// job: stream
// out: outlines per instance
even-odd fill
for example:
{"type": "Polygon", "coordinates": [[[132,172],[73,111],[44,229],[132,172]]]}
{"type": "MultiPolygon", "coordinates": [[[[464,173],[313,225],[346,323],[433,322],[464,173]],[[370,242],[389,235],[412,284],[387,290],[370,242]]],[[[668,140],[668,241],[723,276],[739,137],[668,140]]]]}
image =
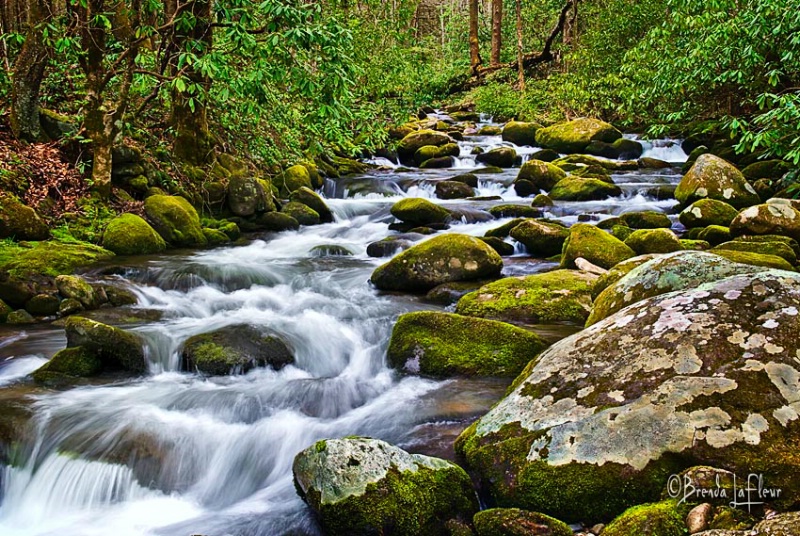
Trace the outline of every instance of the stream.
{"type": "MultiPolygon", "coordinates": [[[[352,435],[377,437],[410,451],[451,458],[454,437],[502,396],[510,381],[491,379],[456,379],[441,381],[399,375],[385,365],[385,353],[394,320],[405,311],[442,308],[415,296],[378,293],[368,282],[372,270],[388,260],[367,257],[366,245],[391,235],[389,207],[402,197],[422,197],[478,215],[453,224],[449,231],[479,236],[509,220],[486,219],[484,210],[501,203],[531,204],[510,187],[519,169],[481,175],[477,196],[501,199],[477,201],[440,201],[433,195],[436,181],[480,167],[470,153],[476,145],[486,150],[507,144],[498,136],[466,137],[453,169],[404,171],[384,158],[371,161],[382,166],[363,175],[328,182],[323,190],[336,222],[254,237],[247,245],[118,260],[87,275],[119,282],[137,294],[138,304],[105,321],[134,331],[146,339],[149,373],[140,379],[114,379],[60,391],[32,389],[34,420],[30,443],[15,455],[15,466],[0,467],[0,536],[239,535],[318,534],[318,528],[292,484],[291,465],[296,454],[319,439],[352,435]],[[193,335],[241,323],[266,326],[282,335],[295,351],[295,363],[277,371],[264,367],[242,375],[209,378],[180,371],[180,348],[193,335]],[[347,247],[353,256],[314,256],[312,247],[329,244],[347,247]]],[[[646,193],[653,186],[678,183],[681,177],[677,168],[616,173],[612,176],[624,191],[622,197],[590,202],[557,202],[545,215],[571,224],[587,213],[594,221],[627,211],[670,210],[675,200],[657,200],[646,193]]],[[[66,344],[62,327],[42,325],[22,329],[0,325],[0,390],[16,385],[66,344]]],[[[553,269],[556,264],[530,258],[519,244],[514,256],[505,258],[504,275],[520,275],[553,269]]],[[[661,140],[644,143],[646,156],[678,163],[687,160],[678,143],[661,140]]],[[[577,330],[575,326],[532,327],[555,341],[577,330]]],[[[538,148],[516,147],[523,160],[538,148]]]]}

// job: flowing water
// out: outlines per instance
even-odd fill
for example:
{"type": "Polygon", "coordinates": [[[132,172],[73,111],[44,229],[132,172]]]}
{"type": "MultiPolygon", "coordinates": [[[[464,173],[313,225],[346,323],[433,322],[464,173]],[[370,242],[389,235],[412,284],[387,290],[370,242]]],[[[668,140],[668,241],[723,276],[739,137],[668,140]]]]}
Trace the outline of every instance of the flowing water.
{"type": "MultiPolygon", "coordinates": [[[[451,170],[404,171],[385,159],[373,162],[384,166],[363,176],[328,182],[324,190],[336,222],[263,236],[243,246],[160,256],[107,269],[139,296],[125,327],[142,335],[147,342],[149,374],[141,378],[104,381],[58,392],[39,390],[29,394],[34,412],[27,447],[13,454],[14,465],[0,468],[0,536],[184,535],[241,535],[316,534],[319,530],[293,488],[290,469],[295,454],[319,439],[357,434],[380,438],[415,452],[450,457],[452,441],[467,424],[503,395],[507,381],[467,379],[442,381],[400,376],[385,366],[385,352],[394,319],[403,312],[437,308],[416,297],[378,293],[367,283],[372,270],[386,260],[367,257],[366,245],[389,235],[390,205],[405,196],[432,198],[436,181],[478,167],[470,152],[475,145],[487,149],[506,144],[496,135],[461,141],[462,155],[451,170]],[[282,335],[294,349],[295,363],[280,370],[258,369],[244,375],[209,378],[180,371],[180,346],[192,335],[242,323],[268,327],[282,335]],[[311,248],[328,244],[344,246],[354,254],[348,257],[317,257],[311,248]]],[[[558,203],[546,215],[573,224],[582,213],[595,220],[628,211],[670,209],[675,200],[657,200],[646,194],[653,185],[678,183],[680,176],[672,169],[614,175],[625,192],[621,197],[598,202],[558,203]]],[[[47,326],[0,332],[0,387],[16,384],[66,344],[61,328],[47,326]]],[[[516,196],[511,184],[518,170],[508,170],[500,174],[481,175],[478,196],[499,196],[499,201],[436,201],[469,214],[450,231],[478,236],[508,220],[487,220],[484,210],[498,203],[530,203],[516,196]]],[[[516,256],[505,259],[507,276],[552,269],[555,265],[526,257],[520,245],[516,256]]],[[[680,162],[686,158],[677,143],[647,141],[645,155],[680,162]]],[[[548,326],[541,334],[555,340],[577,328],[548,326]]],[[[537,149],[517,148],[524,160],[537,149]]]]}

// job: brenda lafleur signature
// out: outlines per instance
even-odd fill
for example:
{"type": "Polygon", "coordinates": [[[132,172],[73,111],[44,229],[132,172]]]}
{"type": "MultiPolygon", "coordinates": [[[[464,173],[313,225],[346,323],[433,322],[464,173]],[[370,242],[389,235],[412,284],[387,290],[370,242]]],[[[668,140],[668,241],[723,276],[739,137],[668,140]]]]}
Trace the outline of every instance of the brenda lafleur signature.
{"type": "Polygon", "coordinates": [[[780,498],[782,492],[782,488],[774,488],[766,487],[763,474],[749,474],[745,480],[739,479],[734,474],[729,478],[725,478],[725,485],[721,480],[720,475],[716,475],[714,485],[709,487],[699,486],[690,475],[679,475],[675,474],[670,476],[667,485],[667,492],[670,498],[679,499],[679,505],[689,500],[723,500],[730,499],[729,505],[734,508],[747,508],[749,512],[753,506],[759,506],[780,498]]]}

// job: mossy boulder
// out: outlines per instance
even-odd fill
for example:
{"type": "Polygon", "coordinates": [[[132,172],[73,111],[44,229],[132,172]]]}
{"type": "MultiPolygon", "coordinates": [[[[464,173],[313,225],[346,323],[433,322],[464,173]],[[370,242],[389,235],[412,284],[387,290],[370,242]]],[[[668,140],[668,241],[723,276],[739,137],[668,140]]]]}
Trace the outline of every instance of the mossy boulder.
{"type": "Polygon", "coordinates": [[[554,202],[548,195],[539,193],[535,196],[531,204],[534,208],[539,207],[541,208],[554,206],[554,202]]]}
{"type": "Polygon", "coordinates": [[[415,131],[410,133],[401,140],[397,148],[397,153],[401,164],[408,166],[416,164],[414,157],[415,154],[421,147],[428,146],[440,147],[455,141],[448,135],[438,131],[424,129],[424,130],[415,131]]]}
{"type": "Polygon", "coordinates": [[[768,519],[763,520],[756,524],[753,528],[755,536],[797,536],[800,525],[800,512],[787,512],[772,516],[768,519]]]}
{"type": "Polygon", "coordinates": [[[525,246],[530,255],[540,257],[549,257],[561,253],[565,241],[570,231],[565,227],[554,223],[550,223],[531,219],[529,219],[512,228],[509,234],[511,237],[520,242],[525,246]]]}
{"type": "Polygon", "coordinates": [[[60,301],[57,296],[50,294],[43,293],[33,296],[25,305],[25,310],[31,314],[38,317],[55,315],[58,311],[60,301]]]}
{"type": "Polygon", "coordinates": [[[670,163],[662,160],[648,157],[643,157],[638,159],[639,167],[642,169],[664,169],[672,167],[670,163]]]}
{"type": "Polygon", "coordinates": [[[102,363],[104,368],[122,370],[135,373],[142,373],[146,371],[147,365],[143,349],[144,343],[140,337],[124,330],[81,317],[71,316],[66,320],[65,327],[68,348],[81,347],[97,356],[102,363]]]}
{"type": "Polygon", "coordinates": [[[495,205],[489,209],[489,213],[496,218],[534,218],[542,216],[542,212],[540,209],[526,205],[508,204],[502,204],[500,205],[495,205]]]}
{"type": "Polygon", "coordinates": [[[59,293],[63,297],[67,299],[71,298],[79,301],[84,308],[89,309],[93,309],[99,307],[102,301],[92,286],[82,278],[78,276],[66,275],[60,275],[55,278],[55,283],[59,293]]]}
{"type": "Polygon", "coordinates": [[[257,217],[256,222],[257,225],[266,231],[279,232],[290,230],[296,230],[300,227],[300,223],[295,218],[288,214],[280,212],[268,212],[257,217]]]}
{"type": "Polygon", "coordinates": [[[541,149],[536,151],[530,155],[530,158],[547,162],[552,162],[556,160],[560,157],[559,153],[551,149],[541,149]]]}
{"type": "Polygon", "coordinates": [[[662,255],[653,258],[639,257],[626,262],[632,267],[626,274],[600,292],[594,301],[592,311],[586,325],[591,325],[632,304],[648,298],[672,292],[691,289],[700,285],[735,275],[752,274],[764,271],[764,268],[733,262],[718,255],[706,252],[685,251],[662,255]],[[632,261],[647,260],[637,265],[632,261]]]}
{"type": "Polygon", "coordinates": [[[456,307],[456,314],[492,319],[521,324],[545,324],[559,322],[567,322],[583,324],[591,311],[591,289],[598,276],[586,272],[574,270],[557,270],[552,272],[505,278],[489,283],[461,298],[456,307]]]}
{"type": "Polygon", "coordinates": [[[435,188],[435,193],[438,198],[447,200],[450,199],[460,199],[474,196],[475,192],[474,188],[463,182],[449,180],[445,181],[437,182],[435,188]]]}
{"type": "Polygon", "coordinates": [[[780,200],[774,200],[767,203],[750,207],[740,212],[730,223],[731,236],[752,235],[784,235],[800,241],[800,212],[791,205],[780,200]]]}
{"type": "Polygon", "coordinates": [[[579,201],[604,200],[608,198],[622,195],[622,191],[619,186],[594,178],[584,178],[573,176],[569,176],[558,182],[550,191],[549,195],[553,200],[562,201],[579,201]]]}
{"type": "Polygon", "coordinates": [[[479,180],[476,174],[470,173],[464,173],[459,175],[454,176],[448,179],[448,181],[452,181],[459,182],[466,184],[474,188],[477,188],[479,184],[479,180]]]}
{"type": "Polygon", "coordinates": [[[758,195],[739,170],[730,163],[716,156],[709,154],[702,154],[681,180],[675,192],[676,199],[685,207],[703,198],[715,199],[727,203],[737,209],[748,207],[760,203],[760,199],[758,195]]]}
{"type": "Polygon", "coordinates": [[[390,366],[409,373],[438,377],[448,377],[457,375],[474,376],[517,376],[531,360],[548,345],[532,332],[501,322],[440,312],[424,311],[405,314],[400,317],[394,327],[387,353],[387,359],[390,366]]]}
{"type": "Polygon", "coordinates": [[[433,238],[410,248],[375,270],[371,277],[371,282],[380,290],[426,291],[442,283],[457,281],[466,281],[492,278],[498,276],[503,266],[502,258],[489,245],[474,237],[458,234],[444,234],[433,238]]]}
{"type": "Polygon", "coordinates": [[[450,520],[469,521],[478,509],[478,504],[469,478],[463,469],[448,461],[416,454],[410,454],[383,441],[366,438],[346,438],[320,441],[296,455],[292,468],[296,490],[318,517],[324,533],[333,536],[370,536],[378,534],[389,536],[447,536],[449,532],[444,525],[450,520]]]}
{"type": "Polygon", "coordinates": [[[245,175],[233,175],[229,182],[227,199],[229,208],[234,215],[242,217],[248,217],[253,215],[257,212],[267,212],[275,209],[273,201],[273,194],[270,183],[266,181],[262,181],[254,177],[245,175]]]}
{"type": "Polygon", "coordinates": [[[495,237],[479,237],[479,239],[487,244],[495,250],[499,254],[502,256],[510,256],[514,254],[515,250],[515,246],[503,240],[503,239],[495,237]]]}
{"type": "Polygon", "coordinates": [[[288,195],[297,190],[303,187],[313,189],[313,185],[311,181],[311,177],[307,168],[303,165],[297,164],[286,169],[284,172],[273,179],[274,184],[282,195],[288,195]]]}
{"type": "Polygon", "coordinates": [[[476,476],[492,504],[530,509],[569,521],[604,521],[639,503],[657,500],[670,475],[699,463],[742,474],[763,473],[766,485],[784,490],[774,505],[791,504],[800,498],[800,487],[794,476],[800,468],[796,446],[800,438],[800,422],[794,417],[799,369],[794,341],[800,325],[800,275],[783,271],[767,271],[754,274],[740,275],[640,301],[547,349],[522,374],[509,394],[462,434],[456,443],[456,452],[476,476]]]}
{"type": "Polygon", "coordinates": [[[486,125],[478,131],[477,135],[482,136],[494,136],[501,135],[503,130],[501,127],[489,125],[486,125]]]}
{"type": "Polygon", "coordinates": [[[334,244],[324,244],[322,245],[315,246],[308,252],[315,257],[334,257],[353,256],[353,252],[345,246],[334,244]]]}
{"type": "Polygon", "coordinates": [[[235,325],[191,337],[185,343],[181,352],[184,370],[195,371],[210,375],[242,374],[256,367],[270,366],[277,370],[294,361],[293,353],[285,341],[272,332],[265,332],[252,326],[244,325],[235,325]]]}
{"type": "Polygon", "coordinates": [[[79,346],[64,349],[58,352],[46,363],[32,374],[33,380],[39,383],[52,384],[66,383],[77,378],[82,378],[95,376],[103,371],[103,363],[95,352],[90,351],[85,348],[79,346]]]}
{"type": "Polygon", "coordinates": [[[36,319],[27,311],[23,309],[19,309],[11,312],[7,314],[6,319],[6,323],[12,325],[21,325],[32,324],[36,322],[36,319]]]}
{"type": "Polygon", "coordinates": [[[550,191],[558,182],[566,177],[566,173],[560,168],[550,163],[535,159],[527,161],[523,164],[514,182],[514,186],[516,193],[522,197],[538,194],[541,191],[550,191]]]}
{"type": "Polygon", "coordinates": [[[539,129],[536,134],[536,143],[542,147],[552,149],[563,154],[583,152],[590,143],[594,140],[611,143],[622,137],[621,132],[609,124],[596,119],[586,118],[580,118],[575,120],[561,123],[545,128],[539,129]]]}
{"type": "Polygon", "coordinates": [[[206,244],[206,239],[202,230],[197,212],[187,200],[178,196],[155,195],[147,198],[144,203],[144,208],[147,216],[156,231],[167,243],[177,247],[189,247],[202,246],[206,244]]]}
{"type": "Polygon", "coordinates": [[[441,169],[450,168],[454,166],[454,161],[452,157],[448,156],[442,157],[437,157],[426,160],[420,165],[420,168],[425,169],[441,169]]]}
{"type": "Polygon", "coordinates": [[[11,237],[17,240],[31,240],[35,241],[46,240],[50,234],[48,226],[31,207],[24,205],[13,195],[0,192],[0,239],[11,237]]]}
{"type": "Polygon", "coordinates": [[[640,505],[628,509],[606,526],[603,532],[603,536],[685,536],[686,532],[685,520],[690,508],[685,504],[680,504],[674,499],[660,502],[640,505]]]}
{"type": "Polygon", "coordinates": [[[473,519],[475,530],[477,536],[573,536],[573,531],[569,526],[561,521],[546,515],[515,508],[492,508],[476,513],[473,519]]]}
{"type": "Polygon", "coordinates": [[[9,313],[10,313],[14,310],[13,309],[7,305],[4,301],[0,300],[0,323],[4,323],[9,313]]]}
{"type": "Polygon", "coordinates": [[[586,147],[584,151],[591,155],[603,157],[611,159],[638,159],[643,153],[643,145],[637,141],[625,138],[619,138],[612,143],[596,140],[591,141],[586,147]]]}
{"type": "Polygon", "coordinates": [[[786,173],[791,170],[791,165],[783,160],[776,160],[774,159],[755,162],[746,166],[742,170],[743,175],[749,180],[754,181],[760,179],[779,179],[786,173]]]}
{"type": "Polygon", "coordinates": [[[207,241],[207,246],[215,247],[227,244],[231,242],[230,238],[226,234],[221,231],[217,229],[209,228],[203,228],[202,231],[207,241]]]}
{"type": "Polygon", "coordinates": [[[628,212],[621,215],[620,219],[623,224],[633,229],[653,229],[664,228],[669,229],[672,223],[669,217],[664,213],[656,211],[643,211],[641,212],[628,212]]]}
{"type": "Polygon", "coordinates": [[[292,192],[290,197],[291,201],[300,203],[314,210],[319,216],[321,223],[330,223],[334,221],[333,214],[321,196],[309,188],[302,187],[292,192]]]}
{"type": "Polygon", "coordinates": [[[166,241],[143,218],[134,214],[123,214],[110,221],[103,234],[103,246],[118,255],[145,255],[158,253],[166,249],[166,241]]]}
{"type": "Polygon", "coordinates": [[[484,236],[488,237],[492,237],[505,238],[509,236],[512,229],[519,225],[527,219],[525,218],[514,218],[508,222],[496,228],[491,229],[485,232],[484,236]]]}
{"type": "Polygon", "coordinates": [[[618,161],[600,158],[585,154],[570,154],[553,161],[553,164],[569,171],[584,168],[589,168],[590,172],[594,174],[608,174],[609,172],[634,171],[639,168],[638,162],[634,160],[618,161]]]}
{"type": "Polygon", "coordinates": [[[740,251],[729,249],[716,249],[712,248],[715,254],[723,257],[734,262],[751,265],[778,269],[781,270],[793,271],[794,267],[788,262],[784,258],[770,254],[756,253],[748,251],[740,251]]]}
{"type": "Polygon", "coordinates": [[[634,233],[634,230],[627,226],[623,225],[614,225],[611,229],[611,234],[616,238],[624,242],[634,233]]]}
{"type": "Polygon", "coordinates": [[[668,253],[682,250],[683,248],[677,235],[669,229],[658,228],[660,229],[640,229],[635,231],[628,236],[624,242],[628,246],[638,255],[653,253],[668,253]]]}
{"type": "Polygon", "coordinates": [[[367,246],[367,256],[379,258],[392,256],[413,246],[418,241],[425,235],[414,233],[405,233],[400,235],[390,236],[385,238],[371,243],[367,246]]]}
{"type": "Polygon", "coordinates": [[[706,241],[712,245],[716,245],[731,240],[732,238],[729,227],[725,227],[717,225],[711,225],[697,232],[696,239],[706,241]]]}
{"type": "Polygon", "coordinates": [[[290,201],[281,208],[281,213],[285,214],[296,220],[299,224],[304,226],[321,224],[321,220],[320,215],[312,208],[302,203],[294,201],[290,201]]]}
{"type": "Polygon", "coordinates": [[[404,223],[423,226],[435,223],[446,223],[451,217],[450,211],[424,198],[407,198],[394,203],[390,210],[391,214],[396,218],[404,223]]]}
{"type": "Polygon", "coordinates": [[[623,242],[606,232],[590,224],[578,223],[570,227],[570,233],[564,244],[562,252],[563,257],[561,263],[561,268],[575,268],[575,260],[580,257],[602,268],[609,269],[618,263],[635,256],[635,252],[623,242]]]}
{"type": "Polygon", "coordinates": [[[512,143],[518,146],[536,146],[536,132],[542,127],[540,124],[533,122],[509,121],[502,129],[502,140],[508,142],[512,143]]]}
{"type": "Polygon", "coordinates": [[[700,199],[684,209],[679,216],[679,221],[688,229],[703,227],[714,225],[729,227],[734,218],[738,215],[739,211],[727,203],[713,199],[700,199]]]}
{"type": "Polygon", "coordinates": [[[763,254],[781,257],[791,265],[797,264],[797,256],[794,250],[787,243],[780,241],[764,241],[756,242],[735,240],[720,244],[711,249],[711,252],[726,250],[763,254]]]}
{"type": "Polygon", "coordinates": [[[427,145],[419,148],[414,154],[414,164],[418,166],[429,160],[437,157],[438,147],[431,145],[427,145]]]}
{"type": "Polygon", "coordinates": [[[516,161],[517,155],[515,149],[508,147],[499,147],[480,154],[476,156],[476,161],[489,166],[493,166],[501,168],[512,168],[516,161]]]}
{"type": "Polygon", "coordinates": [[[599,279],[594,284],[592,290],[592,299],[595,301],[601,292],[621,279],[635,268],[655,258],[660,256],[656,254],[648,254],[634,257],[621,262],[615,265],[604,274],[600,275],[599,279]]]}

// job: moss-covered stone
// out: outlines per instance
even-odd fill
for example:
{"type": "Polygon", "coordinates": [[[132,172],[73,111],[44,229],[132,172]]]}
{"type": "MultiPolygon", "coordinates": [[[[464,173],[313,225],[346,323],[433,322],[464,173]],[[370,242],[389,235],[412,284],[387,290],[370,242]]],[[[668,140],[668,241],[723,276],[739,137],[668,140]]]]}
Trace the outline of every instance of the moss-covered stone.
{"type": "Polygon", "coordinates": [[[50,234],[48,226],[37,214],[33,209],[23,204],[14,196],[6,193],[0,192],[0,238],[4,238],[11,237],[17,240],[46,240],[50,234]]]}
{"type": "Polygon", "coordinates": [[[274,184],[282,195],[288,195],[297,190],[303,187],[313,189],[310,175],[307,168],[303,165],[297,164],[286,169],[284,172],[273,179],[274,184]]]}
{"type": "Polygon", "coordinates": [[[791,169],[791,165],[782,160],[766,160],[752,163],[742,169],[743,175],[749,180],[754,181],[760,179],[779,179],[791,169]]]}
{"type": "Polygon", "coordinates": [[[333,222],[333,214],[321,196],[320,196],[309,188],[302,187],[292,192],[290,197],[291,201],[301,203],[314,210],[319,216],[321,223],[329,223],[333,222]]]}
{"type": "Polygon", "coordinates": [[[482,241],[489,245],[493,249],[501,256],[510,256],[514,254],[515,250],[514,246],[500,238],[496,237],[477,237],[482,241]]]}
{"type": "Polygon", "coordinates": [[[501,168],[510,168],[514,166],[517,156],[515,149],[508,147],[499,147],[480,154],[476,156],[476,161],[489,166],[493,166],[501,168]]]}
{"type": "Polygon", "coordinates": [[[565,241],[569,233],[568,229],[560,225],[529,219],[512,228],[509,234],[511,237],[520,242],[525,246],[530,255],[540,257],[549,257],[561,253],[565,241]]]}
{"type": "Polygon", "coordinates": [[[535,159],[527,161],[523,164],[514,182],[514,187],[517,194],[523,197],[537,194],[541,191],[550,191],[558,182],[566,177],[566,173],[560,168],[550,163],[535,159]]]}
{"type": "Polygon", "coordinates": [[[469,477],[460,467],[444,460],[405,452],[382,441],[365,438],[346,438],[320,441],[298,454],[293,463],[294,482],[298,493],[317,515],[325,533],[334,536],[372,536],[378,534],[389,536],[447,536],[449,532],[445,524],[452,519],[468,521],[479,508],[469,477]]]}
{"type": "Polygon", "coordinates": [[[550,127],[539,129],[536,133],[536,143],[540,146],[554,150],[560,153],[580,153],[588,146],[590,142],[595,140],[612,143],[623,136],[616,128],[605,122],[589,118],[581,118],[573,121],[557,124],[550,127]]]}
{"type": "Polygon", "coordinates": [[[405,233],[400,235],[390,236],[375,242],[370,243],[367,247],[367,256],[379,258],[392,256],[401,251],[408,249],[414,245],[414,243],[423,238],[423,234],[417,234],[405,233]]]}
{"type": "Polygon", "coordinates": [[[708,242],[713,246],[724,242],[729,241],[733,238],[728,227],[726,227],[715,225],[711,225],[698,232],[696,238],[708,242]]]}
{"type": "MultiPolygon", "coordinates": [[[[716,508],[714,510],[708,526],[709,530],[740,531],[750,530],[756,524],[756,520],[754,516],[744,510],[723,505],[716,508]]],[[[713,485],[707,489],[715,489],[713,485]]],[[[729,498],[735,495],[729,494],[729,498]]]]}
{"type": "Polygon", "coordinates": [[[791,265],[797,264],[797,256],[794,250],[789,245],[784,242],[778,241],[762,241],[758,242],[742,241],[737,240],[723,243],[711,249],[711,252],[716,252],[720,250],[729,250],[777,256],[783,258],[791,265]]]}
{"type": "Polygon", "coordinates": [[[476,291],[463,296],[457,304],[456,313],[465,315],[523,324],[544,324],[558,322],[569,322],[583,324],[591,311],[591,288],[598,276],[586,272],[574,270],[556,270],[556,271],[526,276],[504,278],[485,285],[476,291]]]}
{"type": "Polygon", "coordinates": [[[542,212],[540,209],[526,205],[508,204],[495,205],[489,209],[489,213],[496,218],[534,218],[542,216],[542,212]]]}
{"type": "Polygon", "coordinates": [[[580,257],[602,268],[609,269],[620,262],[636,255],[630,247],[610,234],[590,224],[579,223],[572,226],[568,237],[563,246],[561,268],[576,268],[575,260],[580,257]]]}
{"type": "Polygon", "coordinates": [[[639,167],[642,169],[664,169],[672,167],[670,163],[662,160],[648,157],[638,158],[639,167]]]}
{"type": "Polygon", "coordinates": [[[664,213],[656,211],[644,211],[642,212],[628,212],[621,215],[620,219],[623,224],[633,229],[653,229],[664,228],[669,229],[672,224],[670,218],[664,213]]]}
{"type": "Polygon", "coordinates": [[[607,525],[603,532],[603,536],[684,536],[686,532],[685,518],[689,510],[687,506],[671,500],[656,503],[644,504],[630,508],[607,525]]]}
{"type": "Polygon", "coordinates": [[[410,248],[375,270],[370,280],[378,289],[386,290],[427,291],[435,286],[446,282],[475,280],[496,277],[502,269],[503,263],[502,258],[488,245],[474,237],[458,234],[444,234],[433,238],[410,248]]]}
{"type": "Polygon", "coordinates": [[[410,133],[401,140],[397,148],[397,153],[402,165],[416,165],[414,157],[415,153],[422,147],[427,146],[441,147],[454,141],[449,135],[432,130],[418,130],[410,133]]]}
{"type": "Polygon", "coordinates": [[[206,239],[201,229],[198,213],[187,200],[178,196],[155,195],[147,198],[144,204],[145,211],[155,230],[166,242],[177,247],[185,247],[202,246],[206,244],[206,239]]]}
{"type": "Polygon", "coordinates": [[[288,203],[281,208],[281,213],[285,214],[293,218],[301,225],[316,225],[321,223],[320,215],[313,209],[302,203],[293,201],[288,203]]]}
{"type": "Polygon", "coordinates": [[[95,289],[81,277],[68,275],[60,275],[55,278],[55,283],[58,290],[59,294],[65,298],[70,298],[78,300],[84,308],[89,309],[97,308],[101,304],[101,300],[96,294],[95,289]]]}
{"type": "Polygon", "coordinates": [[[548,195],[539,193],[535,196],[530,206],[537,207],[549,207],[554,206],[554,202],[548,195]]]}
{"type": "Polygon", "coordinates": [[[474,188],[478,188],[479,180],[476,174],[470,173],[464,173],[452,177],[447,180],[450,181],[460,182],[466,184],[474,188]]]}
{"type": "Polygon", "coordinates": [[[393,216],[402,222],[415,225],[426,225],[434,223],[445,223],[450,219],[451,215],[448,210],[424,198],[406,198],[397,202],[391,207],[390,211],[393,216]]]}
{"type": "Polygon", "coordinates": [[[265,212],[274,210],[271,187],[270,183],[248,175],[234,175],[229,181],[227,198],[228,206],[233,214],[237,216],[246,217],[252,216],[257,212],[265,212]]]}
{"type": "Polygon", "coordinates": [[[729,227],[732,222],[739,212],[727,203],[713,199],[700,199],[689,206],[682,211],[679,216],[680,222],[688,229],[703,227],[714,225],[729,227]]]}
{"type": "Polygon", "coordinates": [[[624,242],[634,233],[634,230],[627,226],[623,225],[614,225],[611,229],[611,234],[616,238],[624,242]]]}
{"type": "Polygon", "coordinates": [[[308,252],[315,257],[320,257],[353,256],[354,253],[351,250],[344,246],[333,244],[326,244],[315,246],[308,252]]]}
{"type": "Polygon", "coordinates": [[[475,192],[474,188],[463,182],[449,180],[436,183],[435,192],[436,196],[440,199],[460,199],[474,196],[475,192]]]}
{"type": "Polygon", "coordinates": [[[612,159],[638,159],[643,153],[643,145],[637,141],[625,138],[620,138],[611,143],[595,140],[589,143],[584,151],[591,155],[612,159]]]}
{"type": "Polygon", "coordinates": [[[593,286],[592,291],[592,299],[595,301],[602,291],[614,284],[634,269],[639,266],[659,256],[655,254],[649,254],[634,257],[621,262],[615,265],[604,274],[600,276],[593,286]]]}
{"type": "Polygon", "coordinates": [[[784,235],[800,241],[800,212],[788,202],[776,199],[764,204],[760,204],[741,211],[730,223],[731,236],[752,235],[784,235]]]}
{"type": "Polygon", "coordinates": [[[556,183],[548,195],[554,200],[563,201],[579,201],[604,200],[610,197],[620,196],[623,193],[620,187],[595,178],[585,178],[570,176],[556,183]]]}
{"type": "Polygon", "coordinates": [[[536,133],[542,126],[535,122],[508,121],[502,130],[502,137],[503,141],[507,141],[519,146],[536,146],[536,133]]]}
{"type": "Polygon", "coordinates": [[[711,249],[711,244],[702,240],[682,239],[680,241],[682,249],[686,250],[703,251],[711,249]]]}
{"type": "Polygon", "coordinates": [[[51,294],[42,293],[34,296],[25,304],[25,310],[35,316],[51,316],[57,314],[59,307],[59,301],[58,297],[51,294]]]}
{"type": "Polygon", "coordinates": [[[270,366],[278,370],[295,360],[290,348],[282,339],[273,333],[263,333],[254,327],[243,325],[236,325],[191,337],[184,343],[182,355],[184,370],[197,371],[211,375],[241,374],[260,366],[270,366]]]}
{"type": "Polygon", "coordinates": [[[32,324],[36,322],[36,319],[27,311],[23,309],[19,309],[11,312],[7,314],[6,319],[6,323],[12,325],[21,325],[32,324]]]}
{"type": "Polygon", "coordinates": [[[62,377],[73,378],[93,377],[102,371],[104,365],[95,353],[79,346],[64,349],[58,352],[46,363],[32,374],[33,379],[40,383],[52,383],[62,377]]]}
{"type": "Polygon", "coordinates": [[[494,136],[501,135],[503,130],[501,127],[489,125],[485,125],[478,131],[477,135],[482,136],[494,136]]]}
{"type": "Polygon", "coordinates": [[[753,528],[755,536],[797,536],[798,527],[800,527],[800,512],[786,512],[781,513],[759,522],[753,528]]]}
{"type": "Polygon", "coordinates": [[[637,160],[618,161],[605,159],[585,154],[570,154],[553,161],[553,164],[562,168],[568,171],[589,167],[592,173],[607,174],[610,172],[629,171],[634,171],[639,168],[637,160]]]}
{"type": "Polygon", "coordinates": [[[793,271],[794,267],[784,259],[775,255],[755,253],[746,251],[737,251],[729,249],[712,249],[715,254],[723,257],[734,262],[756,266],[767,267],[782,270],[793,271]]]}
{"type": "Polygon", "coordinates": [[[230,238],[226,234],[221,231],[217,229],[207,228],[203,228],[202,231],[207,241],[207,245],[214,247],[224,245],[230,243],[230,238]]]}
{"type": "Polygon", "coordinates": [[[103,246],[118,255],[144,255],[158,253],[166,249],[166,244],[163,238],[142,218],[134,214],[123,214],[110,221],[103,234],[103,246]]]}
{"type": "Polygon", "coordinates": [[[624,243],[632,249],[637,255],[641,255],[651,253],[668,253],[682,250],[682,246],[678,237],[669,229],[660,228],[658,229],[639,229],[630,234],[624,243]]]}
{"type": "Polygon", "coordinates": [[[141,338],[124,330],[85,318],[71,316],[66,320],[65,327],[68,348],[81,347],[97,356],[106,369],[119,369],[136,373],[144,373],[147,367],[143,348],[144,344],[141,338]]]}
{"type": "Polygon", "coordinates": [[[491,229],[487,231],[484,236],[489,237],[493,237],[504,238],[508,237],[512,229],[526,220],[525,218],[515,218],[510,221],[496,228],[491,229]]]}
{"type": "Polygon", "coordinates": [[[473,519],[477,536],[572,536],[573,532],[568,525],[552,517],[542,514],[514,508],[493,508],[476,513],[473,519]]]}
{"type": "Polygon", "coordinates": [[[685,207],[703,198],[715,199],[727,203],[737,209],[748,207],[760,203],[760,199],[758,195],[739,170],[727,161],[710,154],[702,154],[681,180],[675,192],[676,199],[685,207]]]}
{"type": "Polygon", "coordinates": [[[2,300],[0,300],[0,323],[4,323],[9,313],[10,313],[14,310],[9,306],[2,300]]]}
{"type": "Polygon", "coordinates": [[[394,326],[387,354],[389,365],[406,372],[438,377],[447,377],[456,375],[477,376],[517,376],[533,358],[548,345],[533,333],[506,323],[440,312],[425,311],[403,314],[394,326]]]}
{"type": "Polygon", "coordinates": [[[256,221],[257,225],[267,231],[280,232],[288,230],[296,230],[300,227],[300,223],[295,218],[288,214],[280,212],[268,212],[257,217],[256,221]]]}
{"type": "Polygon", "coordinates": [[[419,148],[414,154],[414,164],[418,166],[429,160],[437,157],[438,147],[431,145],[427,145],[419,148]]]}

